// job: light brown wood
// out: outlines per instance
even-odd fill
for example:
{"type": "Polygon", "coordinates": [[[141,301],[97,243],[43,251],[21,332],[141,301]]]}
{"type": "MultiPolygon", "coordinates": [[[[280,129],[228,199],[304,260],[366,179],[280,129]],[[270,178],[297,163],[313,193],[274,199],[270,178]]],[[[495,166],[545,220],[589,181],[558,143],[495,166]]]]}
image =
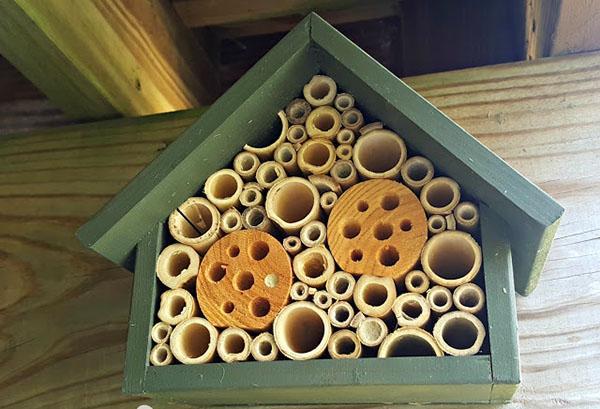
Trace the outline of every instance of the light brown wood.
{"type": "Polygon", "coordinates": [[[328,220],[328,243],[336,261],[344,271],[354,274],[367,274],[392,277],[397,280],[403,279],[404,275],[413,268],[427,239],[427,228],[425,214],[417,198],[408,188],[397,182],[385,179],[379,179],[360,183],[347,190],[338,200],[328,220]]]}
{"type": "Polygon", "coordinates": [[[269,327],[281,309],[287,304],[292,280],[292,272],[289,258],[282,246],[275,238],[266,233],[256,230],[242,230],[230,234],[217,241],[209,250],[202,261],[196,287],[199,304],[205,317],[216,327],[237,327],[250,330],[263,330],[269,327]]]}

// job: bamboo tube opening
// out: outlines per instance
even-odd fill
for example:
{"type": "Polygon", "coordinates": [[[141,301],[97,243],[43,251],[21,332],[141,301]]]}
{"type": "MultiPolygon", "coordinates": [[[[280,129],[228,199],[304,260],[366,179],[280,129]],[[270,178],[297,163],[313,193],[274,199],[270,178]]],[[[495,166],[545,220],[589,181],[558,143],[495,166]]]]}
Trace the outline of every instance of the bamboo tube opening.
{"type": "Polygon", "coordinates": [[[347,300],[351,298],[353,293],[356,281],[352,275],[343,271],[339,271],[334,273],[326,283],[326,288],[328,292],[332,295],[332,297],[338,300],[347,300]]]}
{"type": "Polygon", "coordinates": [[[245,187],[240,196],[240,202],[243,206],[247,207],[251,207],[256,206],[261,204],[263,200],[263,196],[261,192],[258,187],[252,186],[250,187],[245,187]]]}
{"type": "Polygon", "coordinates": [[[457,224],[460,229],[473,233],[476,229],[479,222],[479,212],[477,206],[471,202],[463,202],[458,204],[454,210],[454,216],[457,224]]]}
{"type": "Polygon", "coordinates": [[[243,224],[242,221],[242,216],[237,209],[231,208],[226,211],[222,214],[221,221],[221,229],[223,233],[228,234],[241,229],[243,224]]]}
{"type": "Polygon", "coordinates": [[[249,334],[244,330],[239,328],[231,327],[224,330],[219,336],[217,344],[217,352],[220,358],[225,362],[246,361],[250,354],[250,348],[252,340],[249,334]]]}
{"type": "Polygon", "coordinates": [[[293,262],[293,270],[298,279],[306,283],[310,286],[317,287],[322,287],[334,272],[335,264],[333,257],[329,251],[323,246],[317,246],[305,250],[294,257],[293,262]]]}
{"type": "Polygon", "coordinates": [[[353,131],[359,130],[364,124],[364,118],[362,114],[359,110],[355,108],[351,108],[351,109],[344,111],[341,116],[341,122],[344,127],[353,131]]]}
{"type": "Polygon", "coordinates": [[[179,242],[190,246],[203,255],[213,243],[219,238],[220,218],[220,214],[218,210],[211,202],[204,198],[193,197],[187,200],[169,216],[169,230],[173,238],[179,242]]]}
{"type": "Polygon", "coordinates": [[[152,327],[151,332],[151,337],[154,342],[158,344],[164,343],[168,342],[170,336],[172,332],[172,327],[168,324],[164,322],[158,322],[152,327]]]}
{"type": "Polygon", "coordinates": [[[301,229],[300,234],[300,239],[302,243],[307,247],[313,247],[324,243],[326,238],[326,227],[324,223],[317,220],[315,220],[308,223],[301,229]]]}
{"type": "Polygon", "coordinates": [[[296,282],[292,284],[290,291],[290,295],[292,300],[301,301],[306,300],[309,296],[309,288],[307,284],[303,282],[296,282]]]}
{"type": "Polygon", "coordinates": [[[334,327],[339,328],[345,328],[349,326],[351,321],[354,317],[354,310],[351,304],[345,301],[337,301],[333,304],[332,304],[328,311],[328,315],[331,323],[334,327]]]}
{"type": "Polygon", "coordinates": [[[433,286],[427,293],[426,298],[429,305],[431,311],[441,314],[447,312],[452,306],[452,295],[450,291],[446,287],[438,286],[433,286]]]}
{"type": "Polygon", "coordinates": [[[294,256],[300,252],[302,248],[301,242],[299,238],[295,236],[287,236],[283,241],[283,246],[286,251],[292,256],[294,256]]]}
{"type": "Polygon", "coordinates": [[[431,181],[434,175],[434,168],[432,162],[421,156],[415,156],[408,159],[401,167],[401,175],[404,183],[416,193],[419,193],[424,185],[431,181]]]}
{"type": "Polygon", "coordinates": [[[253,179],[260,164],[260,160],[256,154],[249,152],[243,151],[236,155],[233,161],[233,168],[235,172],[239,174],[241,178],[245,181],[249,181],[253,179]]]}
{"type": "Polygon", "coordinates": [[[446,220],[444,216],[435,214],[429,217],[427,222],[428,230],[432,235],[440,233],[446,230],[446,220]]]}
{"type": "Polygon", "coordinates": [[[443,352],[437,344],[436,340],[427,332],[419,328],[401,328],[388,335],[384,340],[381,345],[378,352],[378,357],[396,357],[419,356],[443,356],[443,352]]]}
{"type": "Polygon", "coordinates": [[[152,365],[157,366],[165,366],[171,364],[173,360],[173,355],[169,346],[165,343],[156,344],[152,349],[150,353],[149,360],[152,365]]]}
{"type": "Polygon", "coordinates": [[[343,145],[339,145],[336,149],[336,156],[341,160],[351,160],[352,156],[353,150],[352,146],[348,144],[341,144],[343,145]]]}
{"type": "Polygon", "coordinates": [[[396,289],[394,281],[391,277],[379,277],[367,275],[362,275],[356,283],[353,296],[355,304],[359,310],[368,316],[377,317],[384,317],[388,315],[396,298],[396,289]]]}
{"type": "Polygon", "coordinates": [[[289,142],[293,144],[305,142],[308,138],[305,127],[302,125],[293,125],[293,126],[289,128],[287,138],[289,142]]]}
{"type": "Polygon", "coordinates": [[[194,364],[203,363],[211,361],[215,353],[217,346],[218,333],[215,327],[205,319],[196,317],[181,322],[173,331],[170,343],[171,349],[176,359],[185,364],[194,364]]]}
{"type": "Polygon", "coordinates": [[[335,192],[329,191],[331,192],[324,192],[320,199],[320,203],[321,207],[326,214],[329,215],[335,204],[337,202],[338,196],[335,192]]]}
{"type": "Polygon", "coordinates": [[[335,108],[342,112],[352,108],[354,107],[355,101],[354,97],[350,94],[348,93],[341,93],[336,96],[334,103],[335,108]]]}
{"type": "Polygon", "coordinates": [[[381,343],[388,334],[388,329],[384,321],[379,318],[367,317],[359,322],[356,332],[359,339],[364,346],[373,347],[380,345],[381,343]]]}
{"type": "Polygon", "coordinates": [[[351,130],[346,128],[342,128],[338,133],[336,137],[338,144],[346,144],[350,145],[354,143],[355,141],[355,135],[354,131],[351,130]]]}
{"type": "Polygon", "coordinates": [[[234,171],[230,169],[222,169],[210,175],[206,181],[204,189],[207,199],[215,205],[221,212],[237,205],[243,186],[243,182],[240,176],[234,171]]]}
{"type": "Polygon", "coordinates": [[[406,147],[403,140],[396,133],[386,130],[372,131],[358,139],[354,147],[353,154],[353,158],[354,164],[358,172],[365,178],[388,178],[393,179],[397,177],[400,172],[401,167],[405,160],[407,155],[406,147]]]}
{"type": "Polygon", "coordinates": [[[275,161],[268,161],[261,164],[258,169],[256,173],[256,179],[260,186],[266,189],[270,188],[278,181],[284,179],[287,175],[283,166],[279,163],[275,161]]]}
{"type": "Polygon", "coordinates": [[[473,314],[475,314],[482,310],[485,300],[485,296],[483,290],[477,285],[473,283],[466,283],[456,288],[453,295],[453,300],[457,309],[463,311],[473,314]]]}
{"type": "Polygon", "coordinates": [[[162,283],[171,289],[187,287],[193,284],[199,268],[200,258],[198,254],[192,247],[178,243],[167,246],[160,254],[157,260],[156,267],[157,276],[162,283]]]}
{"type": "Polygon", "coordinates": [[[334,146],[330,142],[322,140],[311,140],[303,144],[298,153],[298,164],[300,168],[304,173],[317,175],[327,173],[332,168],[336,158],[335,150],[334,146]]]}
{"type": "Polygon", "coordinates": [[[334,180],[339,183],[344,190],[347,189],[358,182],[358,177],[356,169],[352,161],[348,160],[337,160],[331,170],[331,175],[334,180]]]}
{"type": "Polygon", "coordinates": [[[408,291],[421,294],[426,292],[428,290],[430,283],[429,279],[425,273],[419,270],[413,270],[405,275],[405,286],[408,291]]]}
{"type": "Polygon", "coordinates": [[[282,165],[286,173],[293,173],[297,171],[297,155],[296,151],[291,143],[285,142],[278,147],[274,153],[274,157],[275,161],[282,165]]]}
{"type": "Polygon", "coordinates": [[[262,231],[269,233],[272,231],[272,225],[270,220],[267,216],[266,209],[262,206],[255,206],[253,207],[246,208],[242,214],[242,222],[243,226],[247,229],[254,229],[262,231]]]}
{"type": "Polygon", "coordinates": [[[279,135],[275,141],[269,145],[265,147],[254,147],[247,144],[244,146],[244,150],[256,154],[260,160],[267,160],[271,158],[276,148],[285,141],[288,131],[289,124],[286,115],[284,111],[279,111],[278,116],[281,122],[281,130],[279,135]]]}
{"type": "Polygon", "coordinates": [[[167,324],[176,325],[182,321],[195,315],[196,315],[196,305],[193,296],[187,291],[178,287],[177,289],[168,290],[163,293],[160,298],[160,306],[157,314],[159,319],[167,324]]]}
{"type": "Polygon", "coordinates": [[[341,117],[338,111],[331,107],[327,106],[322,106],[312,111],[308,117],[305,126],[307,134],[312,138],[320,138],[328,140],[333,140],[337,135],[341,127],[341,117]]]}
{"type": "Polygon", "coordinates": [[[453,180],[446,177],[438,177],[433,179],[424,185],[420,193],[420,200],[425,210],[429,214],[438,214],[449,215],[459,202],[460,200],[460,186],[453,180]]]}
{"type": "Polygon", "coordinates": [[[333,79],[327,76],[321,75],[316,75],[304,86],[303,91],[304,97],[308,103],[313,106],[320,106],[332,104],[337,94],[337,85],[333,79]]]}
{"type": "Polygon", "coordinates": [[[360,357],[362,353],[362,346],[356,334],[352,331],[346,329],[335,332],[329,340],[328,349],[329,355],[334,359],[355,359],[360,357]]]}
{"type": "Polygon", "coordinates": [[[379,130],[383,129],[383,123],[379,121],[376,121],[363,126],[359,130],[360,135],[364,135],[370,132],[375,130],[379,130]]]}
{"type": "Polygon", "coordinates": [[[393,308],[394,313],[397,319],[398,325],[402,327],[422,327],[426,325],[430,318],[431,310],[426,300],[422,295],[414,293],[404,293],[397,298],[394,303],[393,308]]]}
{"type": "Polygon", "coordinates": [[[289,122],[290,123],[295,125],[302,124],[306,121],[307,116],[308,116],[312,109],[309,103],[305,100],[300,98],[296,98],[289,103],[286,108],[285,112],[289,122]]]}
{"type": "Polygon", "coordinates": [[[433,335],[443,351],[454,356],[463,356],[474,355],[478,353],[483,343],[485,336],[485,329],[481,321],[472,314],[461,311],[454,311],[441,316],[434,326],[433,335]]]}
{"type": "Polygon", "coordinates": [[[331,306],[333,301],[331,296],[328,292],[323,290],[319,290],[314,294],[313,299],[314,304],[318,307],[322,309],[327,309],[331,306]]]}
{"type": "Polygon", "coordinates": [[[279,351],[275,343],[274,337],[271,333],[265,332],[260,334],[252,340],[251,346],[250,348],[252,356],[255,360],[263,362],[268,361],[272,361],[276,359],[279,351]]]}
{"type": "Polygon", "coordinates": [[[293,234],[298,232],[307,223],[319,217],[319,197],[317,189],[308,180],[297,177],[291,177],[282,180],[276,183],[267,194],[266,205],[267,216],[282,228],[285,232],[293,234]]]}

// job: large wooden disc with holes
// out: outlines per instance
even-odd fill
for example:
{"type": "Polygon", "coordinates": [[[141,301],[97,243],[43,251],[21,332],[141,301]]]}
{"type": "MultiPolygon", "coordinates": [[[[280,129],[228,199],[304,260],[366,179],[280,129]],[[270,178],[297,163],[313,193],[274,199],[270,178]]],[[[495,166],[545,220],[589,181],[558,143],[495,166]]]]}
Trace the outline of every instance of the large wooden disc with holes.
{"type": "Polygon", "coordinates": [[[289,257],[280,242],[267,233],[256,230],[243,230],[230,233],[212,245],[202,260],[196,286],[198,302],[205,317],[216,327],[237,327],[249,330],[263,330],[268,328],[282,308],[287,304],[292,282],[292,269],[289,257]]]}
{"type": "Polygon", "coordinates": [[[419,200],[410,189],[400,183],[386,179],[376,179],[359,183],[343,193],[336,203],[329,217],[327,235],[329,247],[336,261],[344,271],[354,274],[369,274],[379,276],[390,276],[397,280],[402,279],[406,273],[412,269],[419,259],[421,251],[427,239],[427,219],[419,200]]]}

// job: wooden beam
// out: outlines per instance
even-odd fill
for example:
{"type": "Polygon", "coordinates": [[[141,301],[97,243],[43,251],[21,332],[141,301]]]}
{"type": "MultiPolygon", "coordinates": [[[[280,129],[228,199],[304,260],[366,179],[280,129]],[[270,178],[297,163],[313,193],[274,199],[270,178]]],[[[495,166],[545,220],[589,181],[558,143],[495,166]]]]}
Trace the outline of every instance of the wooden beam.
{"type": "Polygon", "coordinates": [[[182,24],[169,2],[162,0],[95,0],[91,1],[57,0],[7,0],[0,2],[0,52],[37,86],[69,114],[75,117],[105,117],[120,114],[132,116],[185,109],[212,102],[217,90],[214,70],[206,52],[199,47],[192,35],[182,24]]]}
{"type": "Polygon", "coordinates": [[[562,0],[527,0],[526,7],[526,56],[528,61],[550,55],[552,46],[552,37],[555,31],[557,22],[559,16],[562,0]]]}

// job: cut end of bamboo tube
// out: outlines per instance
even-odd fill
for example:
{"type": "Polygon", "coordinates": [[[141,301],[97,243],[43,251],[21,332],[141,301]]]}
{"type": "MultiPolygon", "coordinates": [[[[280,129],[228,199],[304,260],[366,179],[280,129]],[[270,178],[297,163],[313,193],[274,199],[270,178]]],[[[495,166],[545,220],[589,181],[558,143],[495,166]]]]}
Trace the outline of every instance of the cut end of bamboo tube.
{"type": "Polygon", "coordinates": [[[245,209],[241,216],[243,228],[244,227],[247,229],[253,229],[269,233],[273,231],[271,220],[267,216],[266,209],[262,206],[253,206],[245,209]]]}
{"type": "Polygon", "coordinates": [[[324,223],[317,220],[315,220],[308,223],[301,229],[300,234],[300,240],[304,246],[309,247],[313,247],[321,245],[325,242],[326,238],[326,227],[324,223]]]}
{"type": "Polygon", "coordinates": [[[327,291],[323,290],[318,290],[313,296],[313,303],[318,307],[324,310],[328,309],[332,304],[333,300],[331,296],[327,291]]]}
{"type": "Polygon", "coordinates": [[[325,214],[329,215],[336,203],[338,198],[338,195],[334,192],[330,191],[332,192],[326,192],[321,195],[319,202],[321,206],[321,207],[325,213],[325,214]]]}
{"type": "Polygon", "coordinates": [[[290,124],[295,125],[300,125],[305,123],[306,119],[310,113],[312,109],[311,105],[305,100],[300,98],[296,98],[290,102],[287,106],[285,110],[286,116],[290,124]]]}
{"type": "Polygon", "coordinates": [[[433,336],[426,331],[420,328],[401,328],[388,335],[379,347],[378,354],[378,358],[395,357],[422,356],[435,356],[439,357],[443,356],[443,351],[437,343],[433,336]]]}
{"type": "Polygon", "coordinates": [[[372,122],[363,126],[359,130],[360,135],[364,135],[370,132],[375,130],[379,130],[383,129],[383,123],[379,121],[375,121],[377,122],[372,122]]]}
{"type": "Polygon", "coordinates": [[[331,277],[335,270],[335,262],[330,252],[323,246],[315,246],[317,247],[308,248],[295,256],[293,260],[293,269],[294,273],[299,280],[313,287],[323,287],[328,279],[331,277]]]}
{"type": "Polygon", "coordinates": [[[343,112],[350,109],[354,107],[355,103],[355,99],[354,98],[351,94],[347,93],[340,93],[335,97],[334,104],[335,108],[339,110],[337,111],[343,112]]]}
{"type": "Polygon", "coordinates": [[[359,339],[363,345],[370,347],[375,347],[381,344],[388,334],[388,329],[384,321],[380,318],[366,317],[361,321],[359,322],[356,332],[359,339]]]}
{"type": "Polygon", "coordinates": [[[242,217],[239,211],[235,208],[231,208],[226,211],[222,214],[221,221],[221,229],[224,234],[228,234],[240,230],[243,226],[242,217]]]}
{"type": "Polygon", "coordinates": [[[194,285],[200,263],[200,258],[198,254],[192,247],[181,244],[173,244],[168,246],[160,253],[156,265],[157,276],[164,285],[171,289],[189,287],[194,285]]]}
{"type": "Polygon", "coordinates": [[[341,116],[341,123],[343,127],[349,129],[353,131],[357,131],[364,126],[364,118],[362,113],[356,108],[352,108],[343,112],[341,116]]]}
{"type": "Polygon", "coordinates": [[[274,184],[283,179],[287,177],[286,171],[283,166],[279,163],[275,161],[268,161],[261,164],[258,169],[256,173],[256,179],[260,186],[261,186],[265,189],[270,189],[274,184]]]}
{"type": "Polygon", "coordinates": [[[277,359],[279,352],[278,348],[275,342],[274,337],[271,333],[264,332],[253,338],[250,349],[252,356],[256,361],[262,362],[273,361],[277,359]]]}
{"type": "Polygon", "coordinates": [[[340,144],[336,149],[336,156],[341,160],[350,160],[352,159],[353,149],[351,145],[347,144],[340,144]]]}
{"type": "Polygon", "coordinates": [[[292,257],[299,253],[302,249],[302,244],[299,237],[295,236],[287,236],[283,241],[283,246],[284,248],[292,257]]]}
{"type": "Polygon", "coordinates": [[[265,147],[260,148],[251,146],[247,144],[244,146],[244,150],[255,154],[263,161],[271,159],[276,148],[284,142],[286,138],[288,131],[289,124],[288,120],[284,111],[279,111],[278,116],[281,122],[281,131],[279,135],[275,141],[271,144],[265,147]]]}
{"type": "Polygon", "coordinates": [[[227,328],[219,335],[217,343],[217,352],[219,356],[223,361],[228,363],[233,362],[242,362],[247,360],[250,354],[252,339],[248,333],[241,328],[227,328]]]}
{"type": "Polygon", "coordinates": [[[292,144],[288,142],[284,142],[276,149],[274,153],[274,157],[275,161],[281,165],[284,169],[287,174],[294,174],[298,173],[297,158],[297,153],[292,144]]]}
{"type": "Polygon", "coordinates": [[[329,106],[322,106],[313,110],[309,115],[306,121],[305,129],[310,138],[331,140],[335,139],[342,126],[342,117],[337,110],[329,106]]]}
{"type": "MultiPolygon", "coordinates": [[[[289,128],[287,136],[287,140],[292,144],[292,148],[296,144],[302,144],[308,139],[308,135],[304,126],[302,125],[294,125],[289,128]]],[[[298,149],[294,148],[297,152],[298,149]]]]}
{"type": "Polygon", "coordinates": [[[424,185],[431,181],[434,175],[434,168],[432,162],[426,158],[421,156],[413,156],[404,163],[401,168],[401,175],[402,179],[407,186],[417,194],[420,192],[424,185]]]}
{"type": "Polygon", "coordinates": [[[260,161],[257,155],[250,152],[243,151],[236,155],[233,161],[233,168],[235,172],[239,174],[242,179],[247,182],[253,180],[256,172],[260,165],[260,161]]]}
{"type": "Polygon", "coordinates": [[[400,173],[401,168],[407,157],[407,152],[405,144],[402,138],[394,132],[382,129],[372,131],[358,139],[353,150],[353,158],[354,164],[359,174],[365,178],[374,179],[380,178],[393,179],[397,179],[400,173]]]}
{"type": "Polygon", "coordinates": [[[426,274],[419,270],[413,270],[406,275],[405,280],[405,286],[407,290],[414,293],[423,294],[429,289],[430,281],[426,274]]]}
{"type": "Polygon", "coordinates": [[[414,293],[406,293],[398,296],[393,305],[393,312],[396,317],[398,325],[401,327],[424,327],[429,322],[431,311],[426,299],[422,295],[414,293]]]}
{"type": "Polygon", "coordinates": [[[345,145],[344,144],[352,146],[352,144],[354,144],[356,137],[355,132],[349,129],[343,128],[338,133],[336,137],[336,141],[341,145],[345,145]]]}
{"type": "Polygon", "coordinates": [[[345,301],[337,301],[329,307],[328,314],[331,323],[333,327],[338,328],[345,328],[349,327],[351,322],[354,317],[354,310],[352,306],[349,302],[345,301]]]}
{"type": "Polygon", "coordinates": [[[183,321],[196,315],[197,309],[194,297],[186,290],[179,288],[178,289],[166,290],[161,296],[159,309],[157,315],[160,320],[171,325],[176,325],[183,321]]]}
{"type": "Polygon", "coordinates": [[[359,358],[362,354],[362,346],[356,334],[352,331],[344,329],[334,333],[329,340],[328,349],[329,355],[334,359],[354,359],[359,358]]]}
{"type": "Polygon", "coordinates": [[[478,208],[474,203],[470,202],[460,202],[454,210],[454,215],[458,228],[467,232],[474,233],[477,229],[479,222],[479,212],[478,208]]]}
{"type": "Polygon", "coordinates": [[[442,315],[436,323],[433,330],[433,335],[442,350],[450,355],[457,356],[467,356],[477,354],[481,348],[486,334],[485,329],[481,321],[473,315],[462,311],[455,311],[442,315]]]}
{"type": "Polygon", "coordinates": [[[461,196],[460,191],[460,187],[457,182],[450,178],[446,177],[438,177],[432,179],[426,184],[423,187],[420,193],[420,200],[423,207],[427,214],[431,214],[450,215],[459,202],[461,196]]]}
{"type": "Polygon", "coordinates": [[[336,158],[335,146],[330,141],[322,139],[311,139],[303,143],[298,152],[297,160],[298,166],[303,173],[309,175],[319,175],[328,173],[334,165],[336,158]]]}
{"type": "Polygon", "coordinates": [[[193,197],[188,199],[170,214],[168,223],[171,236],[177,241],[181,243],[192,247],[201,254],[204,254],[208,249],[220,236],[220,214],[217,208],[207,198],[193,197]]]}
{"type": "Polygon", "coordinates": [[[332,78],[322,75],[314,75],[311,79],[303,88],[303,94],[306,101],[314,107],[329,105],[331,105],[336,97],[337,93],[337,84],[332,78]]]}
{"type": "Polygon", "coordinates": [[[289,177],[278,182],[269,190],[266,200],[266,206],[267,216],[288,234],[297,234],[303,226],[309,222],[318,218],[320,212],[319,199],[319,195],[316,187],[307,180],[299,177],[289,177]]]}
{"type": "Polygon", "coordinates": [[[196,317],[185,320],[176,326],[171,335],[170,345],[172,353],[177,360],[184,364],[198,364],[211,362],[216,352],[217,347],[218,331],[209,321],[203,318],[196,317]]]}
{"type": "Polygon", "coordinates": [[[156,344],[167,343],[172,332],[172,326],[164,322],[158,322],[152,327],[151,332],[151,338],[156,344]]]}
{"type": "Polygon", "coordinates": [[[354,165],[352,161],[348,160],[339,160],[335,162],[335,163],[330,172],[333,179],[340,185],[343,190],[345,190],[358,183],[358,174],[354,165]]]}
{"type": "Polygon", "coordinates": [[[240,203],[245,207],[251,207],[261,205],[263,202],[263,195],[259,187],[255,186],[245,186],[240,196],[240,203]]]}
{"type": "Polygon", "coordinates": [[[222,169],[209,176],[205,183],[204,191],[208,200],[212,203],[222,212],[237,205],[239,202],[239,197],[242,192],[243,184],[242,178],[233,169],[222,169]]]}
{"type": "Polygon", "coordinates": [[[297,301],[303,301],[308,299],[309,297],[309,287],[306,283],[302,282],[294,282],[291,287],[290,292],[290,296],[292,300],[297,301]]]}
{"type": "Polygon", "coordinates": [[[152,349],[150,353],[149,360],[152,365],[157,366],[165,366],[171,364],[173,361],[173,355],[170,348],[168,344],[162,343],[155,345],[152,349]]]}
{"type": "Polygon", "coordinates": [[[378,277],[367,275],[362,275],[356,283],[354,290],[353,299],[357,308],[367,316],[379,318],[389,315],[396,298],[396,289],[394,281],[391,277],[378,277]]]}
{"type": "Polygon", "coordinates": [[[440,215],[431,215],[428,219],[427,224],[429,233],[432,235],[438,234],[446,230],[446,219],[444,216],[440,215]]]}
{"type": "Polygon", "coordinates": [[[445,313],[451,309],[452,305],[452,294],[448,288],[441,286],[435,286],[428,290],[426,295],[426,299],[428,303],[431,310],[436,313],[441,314],[445,313]]]}
{"type": "Polygon", "coordinates": [[[483,309],[485,302],[485,296],[483,290],[477,285],[473,283],[467,283],[461,285],[454,290],[453,299],[454,304],[458,310],[474,314],[478,313],[483,309]]]}
{"type": "Polygon", "coordinates": [[[331,294],[334,299],[339,300],[347,300],[351,299],[354,292],[354,289],[356,282],[355,278],[350,274],[346,272],[342,271],[338,271],[333,274],[326,282],[326,289],[330,295],[331,294]]]}

